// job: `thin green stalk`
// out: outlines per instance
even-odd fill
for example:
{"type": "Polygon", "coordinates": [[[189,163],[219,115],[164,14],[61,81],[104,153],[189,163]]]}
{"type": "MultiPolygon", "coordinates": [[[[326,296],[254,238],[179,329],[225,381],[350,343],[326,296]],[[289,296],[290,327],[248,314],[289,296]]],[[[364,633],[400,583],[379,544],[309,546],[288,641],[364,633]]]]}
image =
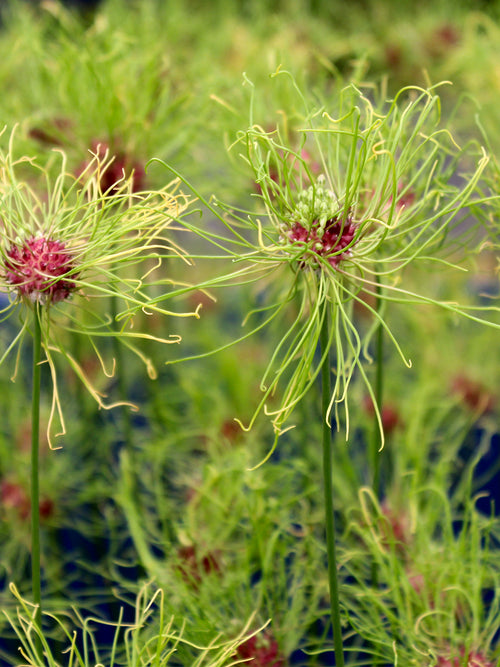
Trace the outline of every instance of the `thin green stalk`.
{"type": "MultiPolygon", "coordinates": [[[[383,357],[384,351],[384,326],[379,322],[376,334],[376,368],[374,392],[376,407],[381,410],[383,399],[384,361],[383,357]]],[[[380,459],[381,455],[380,451],[381,441],[380,427],[375,409],[371,448],[372,450],[371,454],[373,470],[373,492],[378,500],[380,497],[380,459]]],[[[374,590],[378,588],[378,569],[377,564],[374,559],[371,565],[371,579],[374,590]]],[[[381,295],[382,289],[378,275],[377,280],[376,295],[377,293],[376,308],[379,315],[382,304],[381,295]]]]}
{"type": "Polygon", "coordinates": [[[39,504],[39,439],[40,425],[41,359],[42,342],[41,327],[41,304],[36,304],[34,310],[32,388],[32,410],[31,425],[32,429],[31,446],[31,552],[32,574],[32,591],[34,603],[37,607],[35,613],[35,623],[41,629],[42,610],[41,605],[40,527],[39,504]]]}
{"type": "Polygon", "coordinates": [[[323,465],[324,485],[325,519],[330,601],[330,609],[333,632],[336,667],[344,667],[344,662],[339,600],[335,539],[335,525],[333,501],[333,473],[332,430],[327,418],[330,400],[331,385],[330,380],[328,305],[326,302],[324,308],[320,340],[321,353],[324,357],[321,373],[322,385],[322,411],[323,433],[323,465]]]}
{"type": "MultiPolygon", "coordinates": [[[[376,334],[376,351],[375,355],[376,365],[376,371],[374,391],[376,405],[381,411],[383,402],[384,366],[384,328],[379,322],[376,334]]],[[[380,451],[381,441],[380,428],[376,412],[375,412],[372,441],[373,488],[376,497],[380,498],[380,451]]],[[[376,292],[377,296],[376,309],[379,314],[382,305],[381,294],[382,289],[378,276],[376,292]]]]}

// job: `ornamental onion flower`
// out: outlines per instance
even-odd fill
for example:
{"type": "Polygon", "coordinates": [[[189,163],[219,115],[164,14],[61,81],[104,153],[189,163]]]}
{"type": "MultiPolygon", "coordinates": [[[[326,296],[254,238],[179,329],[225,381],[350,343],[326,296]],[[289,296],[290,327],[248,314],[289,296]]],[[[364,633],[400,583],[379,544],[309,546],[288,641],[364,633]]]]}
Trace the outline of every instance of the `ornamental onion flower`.
{"type": "MultiPolygon", "coordinates": [[[[0,153],[0,288],[7,296],[7,303],[1,311],[2,322],[15,315],[20,317],[21,326],[0,357],[0,364],[21,345],[32,326],[33,312],[39,318],[44,356],[52,375],[53,393],[49,430],[52,435],[57,419],[62,434],[65,430],[57,379],[56,356],[61,356],[84,383],[100,407],[112,407],[91,383],[79,362],[71,353],[67,333],[83,336],[90,342],[105,374],[110,377],[115,372],[113,360],[106,361],[97,342],[106,337],[116,337],[143,360],[150,378],[157,376],[152,362],[134,342],[143,339],[164,343],[178,343],[179,336],[171,335],[161,338],[139,328],[137,314],[190,315],[197,316],[197,312],[179,313],[165,309],[160,302],[168,296],[169,281],[163,269],[167,257],[188,260],[182,250],[167,236],[173,221],[187,209],[188,201],[174,181],[156,192],[135,192],[132,177],[123,176],[110,190],[102,191],[103,177],[113,160],[98,148],[82,174],[76,176],[67,171],[65,153],[55,149],[50,162],[42,166],[32,157],[13,158],[14,131],[7,154],[0,153]],[[119,304],[115,322],[108,311],[110,298],[119,304]],[[152,287],[162,284],[161,294],[153,295],[152,287]]],[[[15,357],[15,376],[20,357],[19,350],[15,357]]]]}
{"type": "MultiPolygon", "coordinates": [[[[383,315],[390,303],[433,304],[475,320],[488,320],[482,312],[497,308],[452,303],[413,287],[406,274],[418,264],[427,270],[461,269],[462,259],[475,252],[482,241],[481,223],[470,216],[470,206],[482,203],[478,184],[489,159],[484,150],[472,142],[460,148],[441,118],[440,101],[435,89],[407,88],[387,102],[377,103],[352,84],[332,99],[319,100],[314,109],[292,80],[299,106],[303,107],[302,124],[293,141],[288,140],[289,119],[269,130],[269,119],[256,122],[253,85],[246,79],[252,95],[250,125],[234,143],[252,171],[258,187],[256,210],[247,211],[216,199],[204,200],[197,189],[190,186],[222,228],[182,220],[185,227],[215,246],[217,254],[197,257],[199,266],[205,258],[208,273],[219,263],[222,269],[197,287],[219,289],[231,284],[252,285],[263,300],[246,318],[244,324],[255,323],[238,341],[275,323],[277,343],[261,382],[262,397],[247,428],[251,427],[261,409],[271,416],[277,436],[286,428],[285,423],[318,376],[325,354],[320,359],[317,352],[325,312],[330,319],[328,347],[334,351],[334,371],[329,414],[339,420],[338,407],[343,403],[346,413],[346,432],[349,436],[348,388],[355,373],[363,379],[375,407],[383,445],[383,427],[378,405],[366,367],[373,360],[369,345],[380,326],[406,364],[410,364],[383,315]],[[361,306],[372,316],[369,329],[355,317],[361,306]],[[279,404],[270,406],[270,399],[277,393],[279,404]]],[[[289,76],[280,71],[274,76],[289,76]]]]}
{"type": "Polygon", "coordinates": [[[69,272],[74,274],[75,266],[72,254],[66,248],[64,242],[41,236],[39,237],[29,237],[14,243],[7,249],[4,264],[5,281],[15,289],[20,297],[26,298],[33,303],[37,302],[43,305],[54,303],[68,299],[77,286],[72,278],[64,278],[69,272]]]}

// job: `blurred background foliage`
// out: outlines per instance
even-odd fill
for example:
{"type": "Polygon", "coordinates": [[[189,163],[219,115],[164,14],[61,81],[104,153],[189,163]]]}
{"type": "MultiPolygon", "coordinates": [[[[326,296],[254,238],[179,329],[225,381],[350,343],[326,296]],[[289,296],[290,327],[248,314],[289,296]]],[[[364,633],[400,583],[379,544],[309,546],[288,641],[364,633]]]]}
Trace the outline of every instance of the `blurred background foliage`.
{"type": "MultiPolygon", "coordinates": [[[[280,68],[288,70],[313,102],[330,98],[352,81],[375,100],[393,96],[401,87],[451,82],[439,88],[443,115],[460,142],[476,138],[491,154],[488,188],[498,188],[500,139],[500,2],[285,1],[269,2],[154,0],[4,1],[0,9],[0,124],[17,128],[15,152],[45,158],[55,149],[67,152],[69,169],[77,175],[93,151],[108,150],[116,157],[114,178],[134,169],[138,188],[165,186],[167,171],[149,160],[156,157],[172,164],[205,195],[247,206],[257,193],[250,169],[230,147],[249,122],[250,79],[255,88],[255,121],[268,129],[279,123],[292,134],[302,118],[296,95],[273,74],[280,68]]],[[[197,647],[220,635],[234,639],[251,617],[254,631],[273,618],[266,636],[292,664],[333,665],[324,613],[327,608],[318,444],[322,434],[317,393],[305,397],[293,429],[286,433],[268,465],[248,471],[267,455],[274,436],[264,419],[248,434],[239,429],[233,418],[248,419],[259,396],[259,380],[275,341],[270,333],[217,355],[181,365],[165,366],[165,352],[149,351],[159,370],[158,380],[148,383],[137,361],[127,358],[119,380],[100,377],[86,347],[75,350],[102,391],[113,397],[124,391],[141,408],[138,414],[98,411],[67,374],[63,394],[69,427],[58,451],[44,450],[41,481],[45,597],[48,612],[76,608],[108,622],[120,616],[132,623],[137,610],[134,601],[145,580],[153,578],[168,590],[163,612],[174,615],[193,645],[183,645],[177,664],[196,665],[197,647]]],[[[341,559],[346,610],[359,636],[348,636],[353,664],[372,664],[371,650],[380,664],[390,664],[397,639],[401,665],[457,665],[438,661],[450,645],[484,651],[483,667],[498,659],[499,504],[499,339],[496,333],[421,306],[403,310],[388,308],[386,316],[414,367],[409,370],[387,352],[385,398],[386,447],[382,464],[384,499],[372,501],[366,489],[372,475],[365,455],[374,417],[361,382],[353,382],[352,437],[346,446],[338,423],[336,495],[342,538],[341,559]],[[378,561],[381,595],[367,585],[372,560],[378,561]],[[428,614],[443,619],[430,632],[416,621],[428,614]]],[[[14,579],[21,594],[29,598],[29,376],[11,382],[12,367],[0,370],[0,609],[11,612],[17,605],[7,586],[14,579]]],[[[175,323],[189,351],[205,352],[240,335],[243,318],[261,296],[237,285],[212,300],[204,294],[190,294],[179,301],[204,305],[200,322],[175,323]]],[[[412,266],[405,276],[411,285],[428,281],[439,296],[481,304],[498,294],[498,214],[490,213],[493,247],[471,262],[461,278],[433,280],[412,266]]],[[[11,667],[19,643],[4,617],[0,616],[0,657],[11,667]]],[[[56,659],[64,664],[64,634],[49,623],[56,659]]],[[[156,605],[144,644],[161,631],[156,605]]],[[[110,642],[109,626],[94,630],[95,642],[110,642]]],[[[2,346],[13,337],[11,321],[0,328],[2,346]]],[[[358,326],[371,326],[366,314],[358,314],[358,326]]],[[[216,663],[222,665],[234,660],[234,651],[216,663]]],[[[73,613],[67,627],[83,625],[73,613]]],[[[164,326],[151,316],[150,328],[164,326]]],[[[122,656],[115,664],[133,664],[122,656]]]]}

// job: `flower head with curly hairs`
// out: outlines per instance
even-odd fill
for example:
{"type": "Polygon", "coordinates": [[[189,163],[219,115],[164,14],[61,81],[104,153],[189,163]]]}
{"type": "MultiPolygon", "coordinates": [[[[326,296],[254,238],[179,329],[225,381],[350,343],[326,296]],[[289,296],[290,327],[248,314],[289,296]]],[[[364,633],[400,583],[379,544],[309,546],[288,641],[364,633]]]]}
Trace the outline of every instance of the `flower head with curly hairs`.
{"type": "MultiPolygon", "coordinates": [[[[243,158],[251,168],[257,185],[259,206],[256,212],[242,210],[213,199],[205,202],[208,210],[222,223],[222,231],[184,221],[187,228],[215,245],[220,254],[208,256],[207,271],[213,270],[216,261],[231,268],[202,283],[203,288],[219,288],[229,284],[257,284],[267,303],[249,314],[245,322],[256,316],[256,326],[239,340],[263,329],[278,317],[282,320],[281,333],[261,382],[263,395],[250,426],[261,409],[271,415],[278,436],[287,418],[317,378],[323,359],[317,353],[323,321],[329,319],[329,345],[334,357],[334,379],[329,412],[336,411],[340,402],[346,407],[346,428],[348,433],[347,389],[355,372],[364,380],[371,398],[375,398],[364,362],[372,360],[369,345],[377,328],[382,327],[405,362],[410,365],[384,318],[384,306],[390,302],[433,304],[473,319],[484,319],[474,308],[435,299],[433,293],[415,292],[401,282],[405,268],[420,263],[429,266],[456,268],[457,251],[471,253],[480,245],[479,221],[470,218],[470,205],[481,200],[475,189],[488,160],[484,150],[473,144],[460,148],[440,119],[440,100],[433,89],[412,88],[401,91],[394,100],[377,105],[352,84],[332,100],[325,100],[311,110],[302,92],[292,83],[305,112],[295,140],[291,142],[285,125],[269,131],[269,122],[258,124],[253,116],[253,101],[249,129],[242,133],[234,145],[243,148],[243,158]],[[356,320],[354,307],[367,309],[374,322],[367,332],[356,320]],[[279,393],[279,407],[269,407],[271,395],[279,393]]],[[[381,433],[383,429],[379,409],[373,399],[381,433]]]]}
{"type": "Polygon", "coordinates": [[[102,191],[102,177],[111,161],[98,150],[82,174],[75,176],[67,171],[65,154],[56,149],[52,162],[41,166],[32,158],[13,159],[14,131],[7,154],[0,154],[0,289],[7,294],[7,302],[0,314],[4,321],[15,313],[20,313],[22,325],[0,357],[0,364],[21,343],[31,327],[34,314],[41,328],[44,353],[52,375],[54,389],[49,429],[57,416],[64,433],[64,421],[60,403],[54,353],[62,355],[86,386],[101,407],[110,407],[86,376],[79,360],[72,355],[65,335],[69,332],[85,336],[96,353],[104,372],[111,376],[114,371],[114,361],[108,368],[99,349],[98,341],[104,337],[116,337],[143,359],[151,378],[156,372],[151,361],[133,342],[141,338],[164,343],[176,343],[180,338],[175,335],[159,338],[137,327],[137,313],[197,316],[197,312],[178,313],[164,309],[162,302],[168,295],[169,281],[163,270],[165,259],[174,257],[189,262],[182,250],[172,241],[168,232],[174,220],[181,217],[189,202],[173,182],[158,191],[134,192],[131,178],[124,177],[107,192],[102,191]],[[162,284],[162,294],[152,297],[150,287],[156,282],[162,284]],[[114,300],[117,312],[110,314],[110,300],[114,300]]]}

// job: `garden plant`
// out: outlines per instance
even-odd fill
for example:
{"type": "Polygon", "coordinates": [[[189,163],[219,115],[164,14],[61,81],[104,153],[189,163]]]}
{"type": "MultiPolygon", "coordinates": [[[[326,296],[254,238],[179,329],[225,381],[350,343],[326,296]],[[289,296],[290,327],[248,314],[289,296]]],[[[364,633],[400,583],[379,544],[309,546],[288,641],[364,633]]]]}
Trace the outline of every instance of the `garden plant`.
{"type": "Polygon", "coordinates": [[[0,104],[0,411],[0,665],[7,667],[272,666],[497,667],[500,663],[500,310],[500,125],[497,113],[500,3],[424,2],[418,11],[401,3],[305,1],[260,3],[135,0],[8,2],[0,7],[0,75],[5,93],[0,104]]]}

